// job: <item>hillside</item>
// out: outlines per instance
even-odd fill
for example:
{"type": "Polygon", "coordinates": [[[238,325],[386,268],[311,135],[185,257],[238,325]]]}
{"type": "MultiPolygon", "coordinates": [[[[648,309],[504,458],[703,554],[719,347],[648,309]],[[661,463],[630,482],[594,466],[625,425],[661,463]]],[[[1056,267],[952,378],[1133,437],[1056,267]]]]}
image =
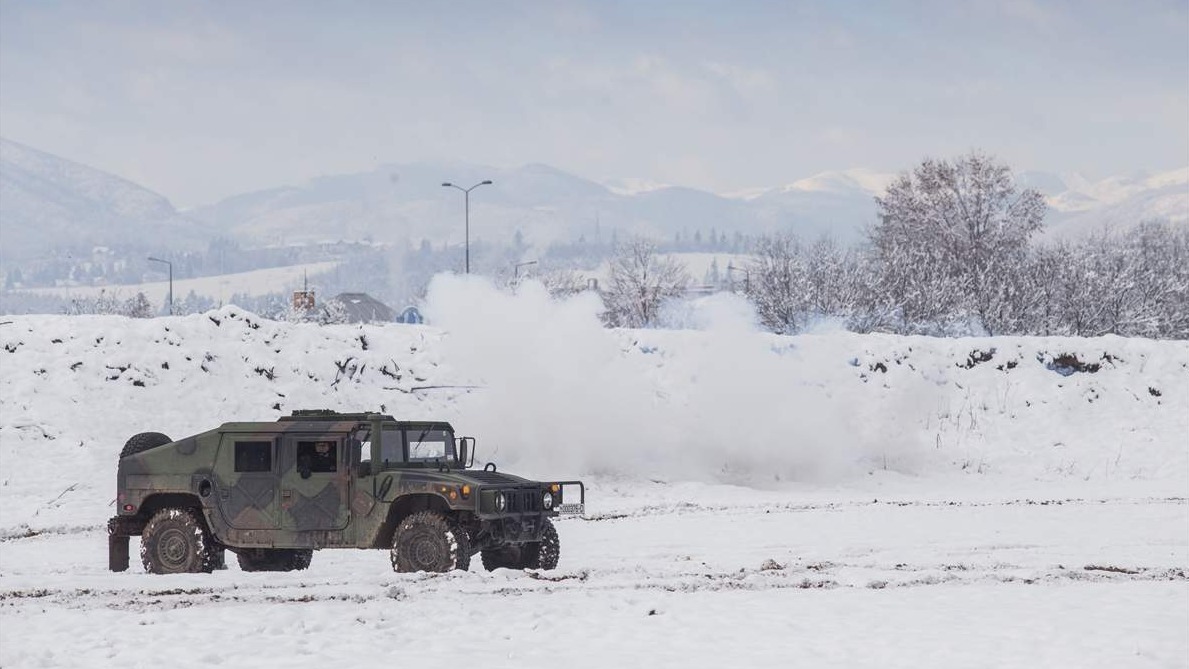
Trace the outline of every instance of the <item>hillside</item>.
{"type": "MultiPolygon", "coordinates": [[[[177,437],[237,419],[268,419],[300,408],[379,409],[410,418],[444,417],[480,439],[480,456],[537,472],[553,471],[769,486],[785,483],[841,483],[877,470],[920,476],[968,475],[993,481],[1088,479],[1112,484],[1137,479],[1186,483],[1189,344],[1113,338],[1086,340],[1051,338],[936,339],[838,333],[785,337],[754,333],[728,315],[701,331],[606,331],[585,299],[557,305],[528,287],[517,297],[497,293],[480,281],[437,279],[427,312],[436,326],[323,326],[267,321],[233,307],[202,315],[137,321],[114,317],[19,316],[1,329],[3,369],[0,435],[6,471],[0,528],[9,533],[25,525],[94,525],[102,522],[111,481],[86,472],[111,470],[123,441],[134,432],[158,430],[177,437]],[[36,466],[59,472],[70,493],[47,509],[44,480],[14,474],[36,466]],[[500,329],[485,325],[504,313],[500,329]],[[1074,371],[1082,363],[1098,371],[1074,371]]],[[[725,297],[706,301],[705,314],[722,310],[725,297]]]]}
{"type": "Polygon", "coordinates": [[[0,229],[3,236],[2,259],[5,263],[47,257],[72,251],[89,253],[92,246],[125,245],[148,249],[157,244],[172,248],[182,248],[206,237],[194,222],[180,215],[165,198],[125,179],[4,139],[0,139],[0,229]]]}

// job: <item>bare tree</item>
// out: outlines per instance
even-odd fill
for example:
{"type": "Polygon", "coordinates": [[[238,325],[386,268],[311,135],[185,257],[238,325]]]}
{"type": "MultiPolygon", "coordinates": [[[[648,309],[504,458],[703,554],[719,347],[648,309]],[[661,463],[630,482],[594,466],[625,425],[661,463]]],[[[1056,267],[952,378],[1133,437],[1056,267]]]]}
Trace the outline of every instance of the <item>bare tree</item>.
{"type": "Polygon", "coordinates": [[[770,237],[762,237],[757,240],[754,251],[755,257],[747,269],[749,273],[748,294],[755,306],[761,324],[776,333],[787,334],[794,332],[804,324],[803,319],[809,303],[809,288],[804,254],[798,239],[790,234],[780,234],[770,237]]]}
{"type": "Polygon", "coordinates": [[[153,317],[153,307],[143,292],[139,292],[124,303],[122,313],[127,316],[134,318],[149,318],[153,317]]]}
{"type": "Polygon", "coordinates": [[[324,302],[317,317],[318,322],[323,325],[343,324],[349,322],[350,318],[345,304],[341,301],[336,299],[332,299],[324,302]]]}
{"type": "Polygon", "coordinates": [[[542,269],[537,278],[543,284],[550,295],[554,298],[562,298],[572,296],[587,290],[587,281],[574,270],[567,268],[542,269]]]}
{"type": "Polygon", "coordinates": [[[610,276],[603,294],[605,307],[604,320],[610,327],[647,327],[655,323],[662,304],[667,300],[683,295],[689,280],[684,266],[673,260],[660,257],[653,242],[642,239],[635,239],[617,246],[610,264],[610,276]]]}
{"type": "Polygon", "coordinates": [[[977,318],[988,332],[997,332],[1009,321],[1013,292],[1006,280],[1025,262],[1028,239],[1042,227],[1047,206],[1038,190],[1017,191],[1010,170],[983,153],[974,152],[953,161],[926,159],[910,173],[902,174],[876,202],[880,220],[869,233],[880,260],[883,289],[901,311],[904,328],[910,331],[932,328],[946,317],[977,318]]]}
{"type": "Polygon", "coordinates": [[[101,289],[98,295],[91,297],[75,298],[71,300],[67,313],[71,315],[96,314],[118,314],[123,313],[124,302],[120,298],[118,292],[109,292],[105,289],[101,289]]]}

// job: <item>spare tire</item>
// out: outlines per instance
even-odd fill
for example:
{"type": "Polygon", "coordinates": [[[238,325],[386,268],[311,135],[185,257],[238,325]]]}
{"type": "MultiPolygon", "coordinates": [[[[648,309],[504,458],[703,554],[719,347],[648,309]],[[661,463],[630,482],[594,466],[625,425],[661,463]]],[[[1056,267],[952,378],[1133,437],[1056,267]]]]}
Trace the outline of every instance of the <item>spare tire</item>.
{"type": "Polygon", "coordinates": [[[172,442],[172,439],[161,433],[151,432],[137,434],[128,439],[123,448],[120,455],[121,458],[147,450],[172,442]]]}

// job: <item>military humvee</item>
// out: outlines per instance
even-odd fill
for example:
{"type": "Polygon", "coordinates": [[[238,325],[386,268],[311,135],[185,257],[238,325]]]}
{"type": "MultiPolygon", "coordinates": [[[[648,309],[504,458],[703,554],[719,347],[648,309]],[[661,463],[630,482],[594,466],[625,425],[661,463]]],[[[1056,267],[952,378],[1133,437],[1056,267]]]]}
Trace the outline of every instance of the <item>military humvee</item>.
{"type": "Polygon", "coordinates": [[[398,572],[466,570],[473,555],[480,552],[484,568],[555,568],[560,554],[559,539],[551,517],[584,511],[585,489],[581,481],[533,481],[499,472],[491,462],[481,470],[472,469],[475,439],[455,436],[453,428],[446,422],[399,421],[388,415],[305,409],[271,422],[229,422],[215,429],[176,441],[154,431],[135,435],[124,446],[117,471],[117,515],[109,521],[109,568],[116,572],[129,568],[129,537],[140,535],[143,567],[151,573],[209,572],[222,566],[226,549],[235,553],[244,571],[286,571],[308,568],[314,550],[329,548],[390,549],[392,568],[398,572]],[[578,501],[565,502],[576,490],[578,501]]]}

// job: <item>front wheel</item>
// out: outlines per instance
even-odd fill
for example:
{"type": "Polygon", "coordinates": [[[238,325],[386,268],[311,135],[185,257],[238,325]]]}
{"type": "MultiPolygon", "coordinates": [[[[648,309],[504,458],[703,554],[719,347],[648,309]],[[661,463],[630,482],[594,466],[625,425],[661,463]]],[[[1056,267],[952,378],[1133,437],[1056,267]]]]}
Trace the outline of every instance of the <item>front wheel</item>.
{"type": "Polygon", "coordinates": [[[521,549],[524,560],[524,568],[551,570],[555,569],[560,557],[560,540],[555,527],[549,518],[545,518],[541,541],[528,543],[521,549]]]}
{"type": "Polygon", "coordinates": [[[146,571],[156,574],[189,573],[209,573],[216,567],[217,556],[212,543],[203,525],[192,510],[167,507],[154,514],[144,528],[141,538],[141,559],[146,571]]]}
{"type": "Polygon", "coordinates": [[[455,569],[467,571],[470,561],[470,542],[466,531],[452,523],[441,513],[434,511],[423,511],[411,515],[402,520],[395,533],[391,553],[391,563],[396,572],[445,572],[455,569]]]}
{"type": "Polygon", "coordinates": [[[560,541],[555,527],[549,518],[545,518],[543,527],[541,541],[531,542],[519,546],[507,545],[483,550],[481,555],[483,567],[489,572],[498,568],[521,569],[536,569],[551,570],[556,568],[560,555],[560,541]]]}

